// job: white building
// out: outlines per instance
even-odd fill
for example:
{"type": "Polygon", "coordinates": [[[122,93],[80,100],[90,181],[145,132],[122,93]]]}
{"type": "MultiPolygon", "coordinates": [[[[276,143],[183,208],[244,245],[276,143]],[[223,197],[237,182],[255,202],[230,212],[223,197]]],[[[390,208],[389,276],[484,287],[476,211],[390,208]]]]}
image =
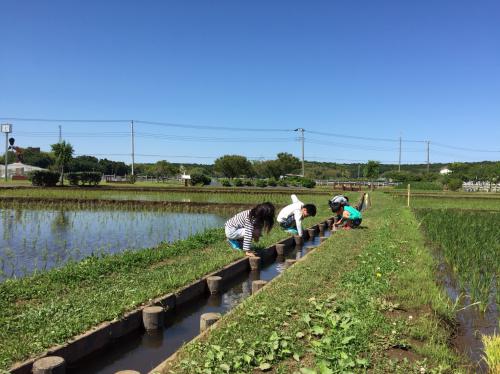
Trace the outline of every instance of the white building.
{"type": "MultiPolygon", "coordinates": [[[[17,163],[8,164],[7,169],[7,175],[10,179],[14,176],[23,177],[27,177],[28,173],[33,171],[40,170],[48,170],[39,167],[23,164],[19,162],[15,162],[17,163]]],[[[0,165],[0,178],[4,178],[5,176],[5,165],[0,165]]]]}
{"type": "Polygon", "coordinates": [[[440,170],[440,174],[442,175],[446,175],[452,173],[452,171],[451,170],[447,168],[444,168],[440,170]]]}

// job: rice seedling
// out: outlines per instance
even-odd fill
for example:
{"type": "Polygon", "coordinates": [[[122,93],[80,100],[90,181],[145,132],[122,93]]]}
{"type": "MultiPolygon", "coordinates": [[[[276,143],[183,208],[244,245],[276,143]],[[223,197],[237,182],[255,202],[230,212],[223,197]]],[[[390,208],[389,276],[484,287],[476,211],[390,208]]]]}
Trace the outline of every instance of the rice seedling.
{"type": "Polygon", "coordinates": [[[494,211],[484,211],[445,209],[416,209],[416,214],[421,223],[428,238],[440,248],[444,256],[457,278],[462,290],[471,297],[472,302],[480,302],[482,311],[486,309],[491,298],[492,292],[497,291],[495,296],[498,303],[500,288],[500,229],[500,212],[494,211]]]}
{"type": "Polygon", "coordinates": [[[482,336],[482,340],[484,347],[485,352],[484,359],[488,366],[490,373],[495,374],[500,373],[500,335],[496,334],[492,336],[482,336]]]}
{"type": "MultiPolygon", "coordinates": [[[[0,190],[0,196],[7,197],[26,197],[52,199],[67,199],[76,198],[82,200],[88,199],[111,200],[127,200],[189,202],[230,203],[246,203],[250,204],[259,203],[265,201],[270,201],[276,204],[288,204],[290,200],[289,195],[295,191],[284,193],[276,193],[262,192],[252,193],[236,192],[232,193],[208,191],[200,192],[142,191],[124,191],[74,190],[70,189],[66,190],[48,189],[15,189],[11,190],[0,190]]],[[[312,194],[305,190],[302,195],[304,199],[317,199],[322,197],[322,201],[329,193],[319,194],[312,194]]]]}

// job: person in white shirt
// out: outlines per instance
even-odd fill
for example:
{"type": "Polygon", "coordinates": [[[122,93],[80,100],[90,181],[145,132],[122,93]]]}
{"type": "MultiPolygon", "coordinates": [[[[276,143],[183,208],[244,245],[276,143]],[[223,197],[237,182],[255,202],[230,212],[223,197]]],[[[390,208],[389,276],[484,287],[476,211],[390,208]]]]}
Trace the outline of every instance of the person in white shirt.
{"type": "Polygon", "coordinates": [[[302,236],[303,232],[302,227],[302,220],[307,217],[316,215],[316,206],[313,204],[304,204],[298,199],[296,195],[292,194],[291,197],[293,203],[285,207],[280,211],[278,215],[277,220],[280,225],[284,230],[293,234],[302,236]]]}

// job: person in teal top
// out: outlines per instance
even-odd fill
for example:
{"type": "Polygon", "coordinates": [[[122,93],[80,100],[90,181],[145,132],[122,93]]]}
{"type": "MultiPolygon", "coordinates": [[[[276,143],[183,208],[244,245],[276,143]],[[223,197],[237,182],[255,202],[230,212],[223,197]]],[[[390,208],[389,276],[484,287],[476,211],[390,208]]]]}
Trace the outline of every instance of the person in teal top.
{"type": "Polygon", "coordinates": [[[362,215],[360,211],[351,206],[347,205],[339,208],[337,215],[343,217],[337,222],[335,224],[336,227],[343,225],[344,229],[349,229],[359,227],[362,221],[362,215]]]}

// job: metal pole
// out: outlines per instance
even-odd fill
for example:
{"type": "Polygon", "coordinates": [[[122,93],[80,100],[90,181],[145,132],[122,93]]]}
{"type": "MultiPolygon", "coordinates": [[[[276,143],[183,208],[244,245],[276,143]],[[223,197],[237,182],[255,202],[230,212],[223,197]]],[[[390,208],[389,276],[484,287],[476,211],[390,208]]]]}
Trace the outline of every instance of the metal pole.
{"type": "Polygon", "coordinates": [[[427,141],[427,173],[429,173],[430,165],[430,149],[429,151],[430,145],[430,141],[427,141]]]}
{"type": "Polygon", "coordinates": [[[402,171],[401,170],[401,160],[402,144],[402,139],[400,135],[399,140],[399,155],[398,172],[402,171]]]}
{"type": "Polygon", "coordinates": [[[134,173],[135,156],[135,152],[134,135],[134,122],[132,119],[131,124],[131,141],[132,151],[131,155],[132,157],[131,174],[133,177],[134,173]]]}
{"type": "Polygon", "coordinates": [[[63,126],[59,125],[59,143],[63,142],[62,141],[62,127],[63,126]]]}
{"type": "Polygon", "coordinates": [[[302,151],[302,177],[306,176],[305,175],[304,155],[304,131],[306,131],[302,128],[298,128],[293,131],[298,131],[300,134],[301,145],[302,151]]]}
{"type": "Polygon", "coordinates": [[[5,182],[9,181],[8,180],[8,134],[6,131],[5,136],[5,182]]]}
{"type": "Polygon", "coordinates": [[[301,129],[302,148],[302,177],[305,177],[305,171],[304,154],[304,129],[301,129]]]}

